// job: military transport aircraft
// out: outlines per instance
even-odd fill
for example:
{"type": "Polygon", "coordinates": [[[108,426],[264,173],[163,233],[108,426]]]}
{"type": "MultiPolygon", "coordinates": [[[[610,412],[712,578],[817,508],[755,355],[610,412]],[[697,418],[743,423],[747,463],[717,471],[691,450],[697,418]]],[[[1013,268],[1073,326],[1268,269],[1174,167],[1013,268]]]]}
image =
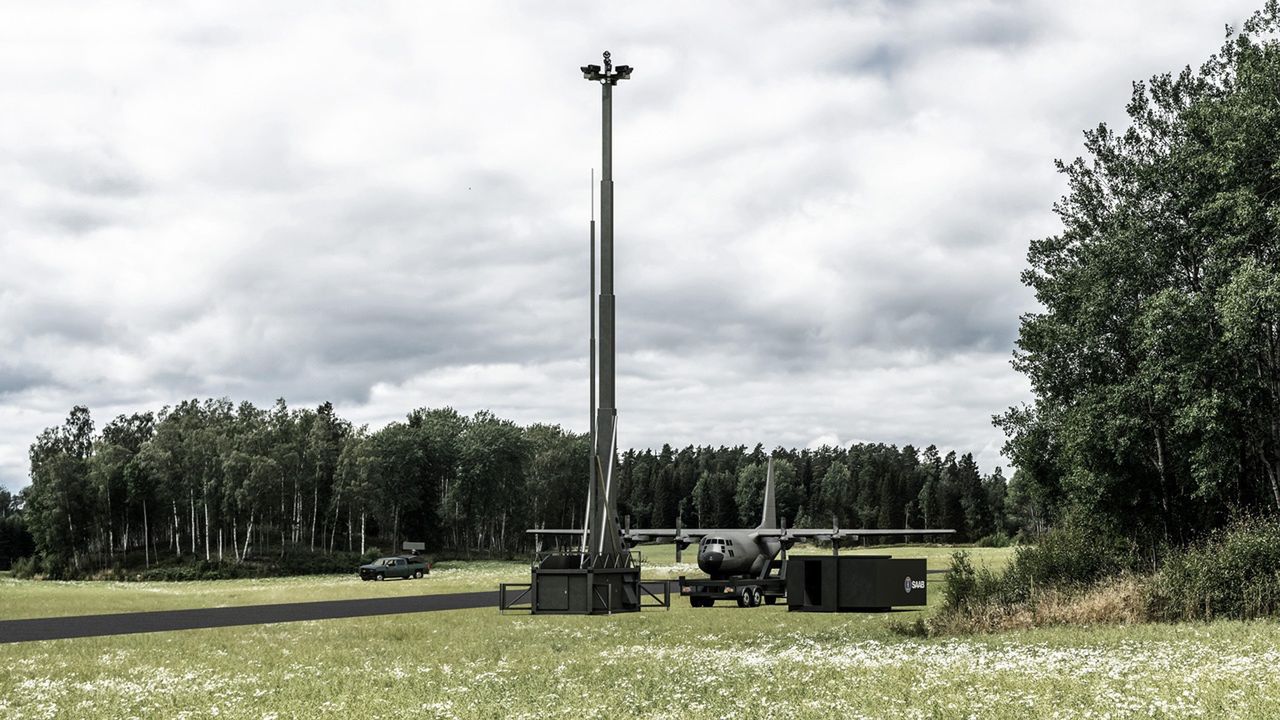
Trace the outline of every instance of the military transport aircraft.
{"type": "MultiPolygon", "coordinates": [[[[784,522],[780,528],[776,511],[773,458],[768,463],[761,521],[756,528],[711,529],[697,528],[626,528],[621,531],[624,541],[630,546],[656,540],[673,540],[676,544],[678,562],[681,551],[697,542],[697,566],[714,580],[743,579],[767,579],[775,566],[774,559],[787,550],[799,539],[813,539],[836,544],[870,536],[913,536],[953,534],[953,529],[842,529],[836,526],[829,528],[786,528],[784,522]]],[[[578,535],[582,530],[552,529],[529,530],[536,535],[578,535]]]]}
{"type": "Polygon", "coordinates": [[[829,528],[786,528],[784,523],[779,527],[776,510],[773,458],[768,463],[761,521],[755,529],[645,528],[624,530],[624,538],[629,545],[661,539],[673,539],[680,551],[697,541],[697,566],[713,579],[754,578],[763,579],[768,577],[776,557],[789,549],[799,539],[814,539],[837,544],[869,536],[909,536],[951,534],[954,530],[932,529],[842,529],[836,526],[829,528]]]}

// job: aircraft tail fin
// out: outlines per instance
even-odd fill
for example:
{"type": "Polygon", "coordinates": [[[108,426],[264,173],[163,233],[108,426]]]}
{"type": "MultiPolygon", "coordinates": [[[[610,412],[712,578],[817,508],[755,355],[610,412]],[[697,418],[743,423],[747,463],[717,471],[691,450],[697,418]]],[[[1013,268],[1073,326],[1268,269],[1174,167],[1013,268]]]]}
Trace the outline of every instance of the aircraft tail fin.
{"type": "Polygon", "coordinates": [[[768,461],[763,503],[762,518],[760,528],[765,529],[778,529],[775,498],[774,462],[771,456],[768,461]]]}

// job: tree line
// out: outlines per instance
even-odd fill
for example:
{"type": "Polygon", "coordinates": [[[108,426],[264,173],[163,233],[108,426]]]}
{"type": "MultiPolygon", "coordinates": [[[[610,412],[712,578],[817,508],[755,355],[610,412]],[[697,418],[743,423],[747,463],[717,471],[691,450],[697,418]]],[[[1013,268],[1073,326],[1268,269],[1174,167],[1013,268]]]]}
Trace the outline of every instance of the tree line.
{"type": "Polygon", "coordinates": [[[996,535],[1011,536],[1028,525],[1026,499],[1009,487],[999,467],[983,477],[972,455],[941,454],[932,444],[921,453],[915,447],[856,443],[846,448],[825,446],[813,449],[723,447],[688,447],[677,451],[667,445],[660,452],[631,450],[621,455],[619,512],[630,517],[634,527],[672,527],[678,517],[683,527],[753,527],[760,523],[767,459],[774,458],[777,514],[793,527],[892,528],[955,528],[957,542],[969,542],[996,535]]]}
{"type": "MultiPolygon", "coordinates": [[[[281,399],[268,409],[219,398],[115,417],[98,430],[87,407],[75,407],[62,425],[45,429],[30,447],[31,484],[0,507],[0,544],[5,528],[16,527],[14,542],[0,548],[0,555],[32,552],[80,571],[182,558],[237,563],[250,557],[294,553],[363,553],[371,547],[398,548],[404,540],[425,541],[431,551],[523,552],[532,548],[527,527],[581,527],[585,506],[589,438],[548,424],[521,426],[483,411],[466,417],[449,408],[413,410],[404,418],[374,431],[339,417],[330,403],[297,410],[281,399]]],[[[971,455],[877,444],[856,444],[846,448],[790,449],[687,447],[627,451],[619,457],[619,509],[634,526],[753,526],[758,523],[767,456],[776,458],[777,508],[792,526],[955,527],[961,541],[1011,534],[1032,526],[1036,518],[1018,489],[1008,487],[999,469],[984,477],[971,455]]]]}
{"type": "Polygon", "coordinates": [[[1190,67],[1135,84],[1127,109],[1129,127],[1121,132],[1103,124],[1085,133],[1086,157],[1057,165],[1068,181],[1068,192],[1054,208],[1063,222],[1060,234],[1031,242],[1023,283],[1034,289],[1043,310],[1023,316],[1014,364],[1031,379],[1035,403],[1011,409],[996,419],[1010,435],[1006,452],[1018,469],[1015,475],[1050,521],[1073,519],[1153,545],[1186,542],[1239,516],[1280,511],[1280,164],[1280,6],[1272,0],[1197,70],[1190,67]]]}

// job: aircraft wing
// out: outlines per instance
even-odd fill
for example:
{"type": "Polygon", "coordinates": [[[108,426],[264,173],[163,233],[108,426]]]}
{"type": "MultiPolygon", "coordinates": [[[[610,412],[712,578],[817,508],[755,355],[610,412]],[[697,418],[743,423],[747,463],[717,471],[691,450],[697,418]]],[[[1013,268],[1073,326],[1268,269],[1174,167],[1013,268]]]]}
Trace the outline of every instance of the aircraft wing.
{"type": "Polygon", "coordinates": [[[718,529],[690,528],[632,528],[623,532],[624,536],[629,542],[638,543],[667,539],[673,540],[678,539],[682,542],[691,543],[705,536],[722,532],[718,529]]]}
{"type": "MultiPolygon", "coordinates": [[[[747,529],[743,528],[728,529],[720,528],[634,528],[623,531],[624,538],[633,543],[639,543],[665,539],[678,540],[685,543],[691,543],[707,536],[732,532],[739,533],[746,531],[757,537],[775,537],[785,540],[812,538],[826,541],[852,539],[875,536],[918,536],[955,534],[955,529],[918,529],[910,528],[890,529],[832,528],[747,529]]],[[[581,536],[583,529],[546,529],[529,529],[526,534],[560,536],[581,536]]]]}
{"type": "Polygon", "coordinates": [[[760,537],[778,537],[782,539],[814,538],[824,540],[832,540],[855,539],[859,537],[880,536],[903,536],[946,535],[955,533],[955,529],[914,529],[910,528],[890,529],[866,529],[860,528],[848,529],[834,528],[797,528],[775,529],[758,529],[753,532],[760,537]]]}
{"type": "MultiPolygon", "coordinates": [[[[683,534],[701,536],[718,532],[727,532],[727,530],[713,529],[689,528],[634,528],[623,532],[624,534],[635,535],[643,535],[657,537],[672,537],[683,534]]],[[[583,532],[582,528],[567,529],[561,528],[537,528],[527,530],[525,534],[540,535],[579,535],[583,532]]],[[[740,532],[740,528],[734,532],[740,532]]]]}
{"type": "MultiPolygon", "coordinates": [[[[632,543],[640,543],[658,540],[678,540],[684,543],[690,543],[697,542],[702,537],[714,534],[728,532],[741,532],[741,529],[732,530],[722,529],[690,528],[632,528],[622,532],[624,539],[632,543]]],[[[583,529],[544,528],[527,530],[525,534],[549,536],[582,536],[583,529]]]]}

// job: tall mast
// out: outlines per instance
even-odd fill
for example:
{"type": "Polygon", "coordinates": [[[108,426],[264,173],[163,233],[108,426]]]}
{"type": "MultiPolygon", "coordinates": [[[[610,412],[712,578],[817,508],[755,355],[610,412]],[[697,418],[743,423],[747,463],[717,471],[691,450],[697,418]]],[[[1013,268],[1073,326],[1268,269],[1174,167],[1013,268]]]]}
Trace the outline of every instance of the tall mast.
{"type": "Polygon", "coordinates": [[[613,267],[613,214],[614,204],[612,170],[612,88],[617,82],[630,76],[631,68],[622,64],[614,70],[609,52],[603,54],[604,67],[589,65],[582,68],[584,78],[600,83],[602,88],[602,175],[600,183],[600,284],[598,298],[598,406],[594,407],[593,442],[594,453],[589,498],[590,515],[584,536],[587,540],[587,553],[597,555],[619,555],[623,550],[616,517],[617,484],[614,480],[616,464],[617,416],[615,388],[616,377],[615,306],[613,267]]]}

